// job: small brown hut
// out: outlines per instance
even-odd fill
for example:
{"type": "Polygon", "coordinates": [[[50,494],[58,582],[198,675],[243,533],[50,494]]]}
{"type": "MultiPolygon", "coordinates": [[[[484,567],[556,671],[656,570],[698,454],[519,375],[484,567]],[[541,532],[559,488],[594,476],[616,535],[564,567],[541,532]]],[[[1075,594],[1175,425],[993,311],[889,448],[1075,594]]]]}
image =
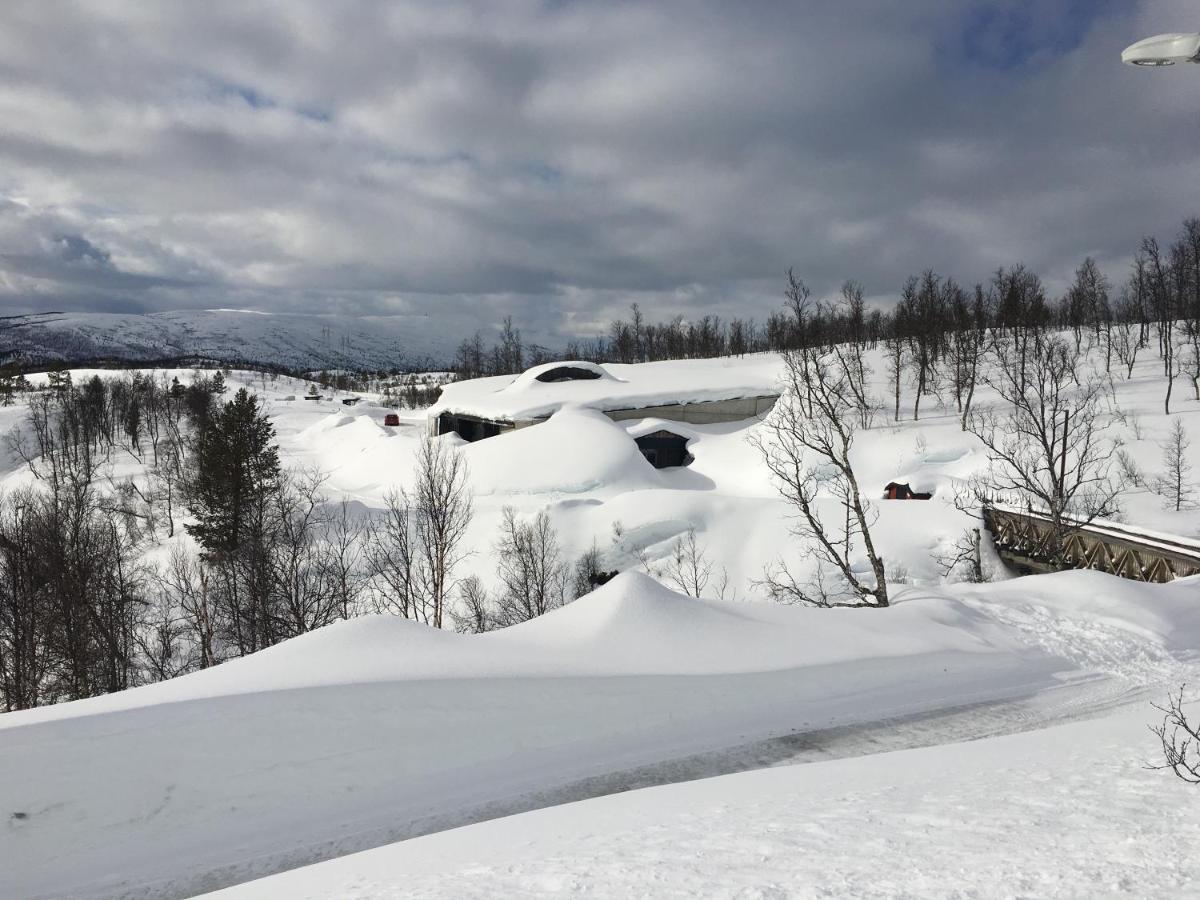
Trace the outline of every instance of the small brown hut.
{"type": "Polygon", "coordinates": [[[926,500],[931,499],[933,493],[927,492],[916,492],[912,490],[909,484],[905,483],[890,482],[885,488],[883,499],[900,500],[926,500]]]}

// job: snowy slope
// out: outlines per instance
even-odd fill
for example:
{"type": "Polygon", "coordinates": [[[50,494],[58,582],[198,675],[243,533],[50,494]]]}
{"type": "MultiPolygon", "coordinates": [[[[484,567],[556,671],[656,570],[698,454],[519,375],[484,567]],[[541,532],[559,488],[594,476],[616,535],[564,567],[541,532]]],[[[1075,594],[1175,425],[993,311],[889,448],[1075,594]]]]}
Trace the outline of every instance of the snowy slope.
{"type": "MultiPolygon", "coordinates": [[[[963,600],[942,592],[912,590],[888,613],[704,602],[672,593],[641,574],[627,574],[571,606],[524,625],[485,636],[458,636],[391,619],[368,618],[337,625],[210,671],[110,696],[0,717],[0,790],[10,817],[0,849],[15,864],[0,869],[0,896],[180,896],[416,835],[641,783],[685,778],[663,762],[706,753],[706,771],[729,771],[789,735],[895,719],[989,701],[1026,699],[1010,719],[988,723],[999,730],[1022,729],[1132,697],[1162,673],[1193,672],[1200,630],[1196,579],[1167,586],[1139,585],[1090,572],[971,588],[963,600]]],[[[960,733],[951,721],[942,740],[960,733]]]]}
{"type": "Polygon", "coordinates": [[[354,371],[399,368],[423,369],[447,364],[452,359],[457,340],[452,323],[418,315],[379,317],[349,317],[330,315],[270,314],[233,310],[190,310],[143,314],[93,313],[52,313],[6,320],[0,332],[0,359],[12,353],[19,358],[38,360],[118,359],[134,362],[184,357],[278,365],[298,370],[345,369],[354,371]]]}
{"type": "Polygon", "coordinates": [[[304,868],[211,895],[214,900],[280,900],[509,897],[685,898],[696,897],[1012,898],[1193,897],[1200,880],[1200,809],[1192,791],[1167,774],[1142,767],[1153,749],[1146,726],[1152,719],[1141,709],[1051,729],[978,741],[756,771],[629,792],[481,823],[304,868]]]}
{"type": "Polygon", "coordinates": [[[482,637],[457,636],[394,620],[368,618],[339,625],[209,671],[103,698],[0,717],[0,795],[20,817],[0,837],[0,846],[17,864],[0,872],[0,896],[179,895],[514,809],[539,805],[536,797],[588,778],[809,729],[898,716],[990,699],[1025,696],[1058,683],[1071,664],[1028,645],[1019,633],[948,597],[918,597],[888,617],[693,600],[668,591],[644,576],[631,574],[539,621],[482,637]]]}
{"type": "MultiPolygon", "coordinates": [[[[808,610],[685,599],[632,575],[566,610],[506,632],[468,639],[389,619],[363,618],[172,683],[50,709],[0,716],[0,793],[7,813],[0,846],[0,895],[178,896],[447,827],[620,789],[780,761],[830,727],[847,729],[850,753],[1031,728],[1132,700],[1144,711],[1148,687],[1195,677],[1200,587],[1196,580],[1152,588],[1084,572],[1012,581],[989,559],[999,583],[977,587],[944,583],[933,556],[974,523],[952,503],[954,488],[987,465],[978,441],[960,430],[953,408],[934,405],[919,422],[885,423],[857,436],[854,460],[865,491],[898,479],[936,492],[931,502],[879,502],[875,536],[896,579],[897,606],[882,612],[808,610]],[[927,726],[897,725],[895,717],[937,713],[927,726]],[[1000,699],[987,713],[946,711],[1000,699]]],[[[691,528],[739,601],[752,597],[764,565],[783,556],[803,575],[812,555],[787,534],[788,514],[752,445],[756,422],[687,427],[695,462],[685,470],[653,470],[636,451],[631,438],[654,422],[613,422],[587,408],[568,407],[534,428],[463,446],[476,499],[464,573],[495,579],[491,548],[504,505],[527,515],[546,509],[569,559],[597,543],[609,568],[661,567],[674,539],[691,528]]],[[[367,513],[381,509],[386,491],[410,481],[414,454],[425,431],[423,415],[406,415],[400,428],[382,426],[383,409],[369,395],[357,407],[286,399],[304,394],[305,383],[234,373],[230,383],[260,391],[275,424],[285,465],[316,465],[329,473],[328,489],[367,513]]],[[[1163,383],[1156,359],[1145,359],[1129,381],[1117,377],[1113,397],[1127,416],[1109,430],[1148,474],[1155,473],[1169,422],[1161,413],[1163,383]]],[[[1200,536],[1200,511],[1170,511],[1145,488],[1131,488],[1121,499],[1124,523],[1173,535],[1200,536]]],[[[727,361],[660,364],[662,377],[682,386],[697,371],[714,380],[727,361]]],[[[1200,472],[1200,405],[1177,390],[1175,407],[1194,439],[1190,453],[1200,472]]],[[[0,490],[30,477],[8,458],[0,471],[0,490]]],[[[779,358],[764,354],[745,363],[766,373],[778,370],[779,358]]],[[[830,826],[844,827],[862,808],[850,805],[830,826]]],[[[873,358],[876,394],[885,394],[881,360],[873,358]]],[[[679,826],[680,845],[663,853],[687,854],[688,830],[679,826]]],[[[0,425],[15,423],[21,408],[0,409],[0,425]]],[[[987,834],[987,821],[973,820],[970,839],[987,834]]],[[[1115,845],[1100,844],[1092,858],[1106,860],[1115,845]]],[[[1014,781],[995,780],[992,789],[1009,792],[1014,781]]],[[[118,477],[137,469],[123,460],[118,477]]]]}

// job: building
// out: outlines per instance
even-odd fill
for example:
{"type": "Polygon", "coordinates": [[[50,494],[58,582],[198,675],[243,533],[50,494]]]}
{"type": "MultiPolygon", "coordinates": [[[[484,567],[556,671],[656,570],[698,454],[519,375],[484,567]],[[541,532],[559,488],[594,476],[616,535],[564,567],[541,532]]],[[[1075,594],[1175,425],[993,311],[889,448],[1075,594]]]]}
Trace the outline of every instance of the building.
{"type": "MultiPolygon", "coordinates": [[[[742,359],[692,360],[602,365],[578,361],[539,365],[517,376],[489,377],[448,384],[428,414],[431,435],[455,433],[472,442],[541,423],[566,405],[577,405],[599,410],[615,421],[651,419],[699,425],[741,421],[766,415],[778,398],[777,369],[768,359],[742,359]]],[[[688,434],[677,434],[662,426],[635,438],[643,453],[657,468],[690,463],[686,447],[688,434]]]]}
{"type": "Polygon", "coordinates": [[[883,499],[918,500],[929,500],[932,496],[932,492],[917,492],[912,490],[911,486],[907,483],[889,482],[885,487],[883,499]]]}

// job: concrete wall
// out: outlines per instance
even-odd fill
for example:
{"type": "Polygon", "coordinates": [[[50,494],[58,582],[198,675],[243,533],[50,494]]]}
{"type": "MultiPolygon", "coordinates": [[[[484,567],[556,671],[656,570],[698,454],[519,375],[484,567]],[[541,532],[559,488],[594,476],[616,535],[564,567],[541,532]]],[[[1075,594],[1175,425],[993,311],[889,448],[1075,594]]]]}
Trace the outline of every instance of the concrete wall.
{"type": "Polygon", "coordinates": [[[726,400],[706,401],[630,409],[608,410],[604,414],[617,421],[652,417],[694,424],[711,424],[738,421],[764,415],[772,408],[778,398],[774,395],[726,400]]]}

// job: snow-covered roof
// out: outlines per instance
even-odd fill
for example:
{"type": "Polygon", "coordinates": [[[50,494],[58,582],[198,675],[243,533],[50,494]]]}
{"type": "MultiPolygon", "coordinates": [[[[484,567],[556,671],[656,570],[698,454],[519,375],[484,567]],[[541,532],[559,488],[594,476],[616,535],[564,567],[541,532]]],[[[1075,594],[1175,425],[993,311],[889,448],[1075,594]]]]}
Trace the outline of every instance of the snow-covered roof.
{"type": "Polygon", "coordinates": [[[516,421],[545,417],[568,403],[601,410],[636,409],[666,405],[778,395],[780,361],[776,354],[761,354],[736,359],[680,360],[635,364],[597,364],[579,361],[549,363],[532,368],[517,376],[496,376],[446,384],[439,401],[428,410],[431,417],[446,413],[469,415],[501,421],[516,421]],[[566,380],[539,380],[539,376],[554,378],[556,369],[586,371],[566,380]]]}

